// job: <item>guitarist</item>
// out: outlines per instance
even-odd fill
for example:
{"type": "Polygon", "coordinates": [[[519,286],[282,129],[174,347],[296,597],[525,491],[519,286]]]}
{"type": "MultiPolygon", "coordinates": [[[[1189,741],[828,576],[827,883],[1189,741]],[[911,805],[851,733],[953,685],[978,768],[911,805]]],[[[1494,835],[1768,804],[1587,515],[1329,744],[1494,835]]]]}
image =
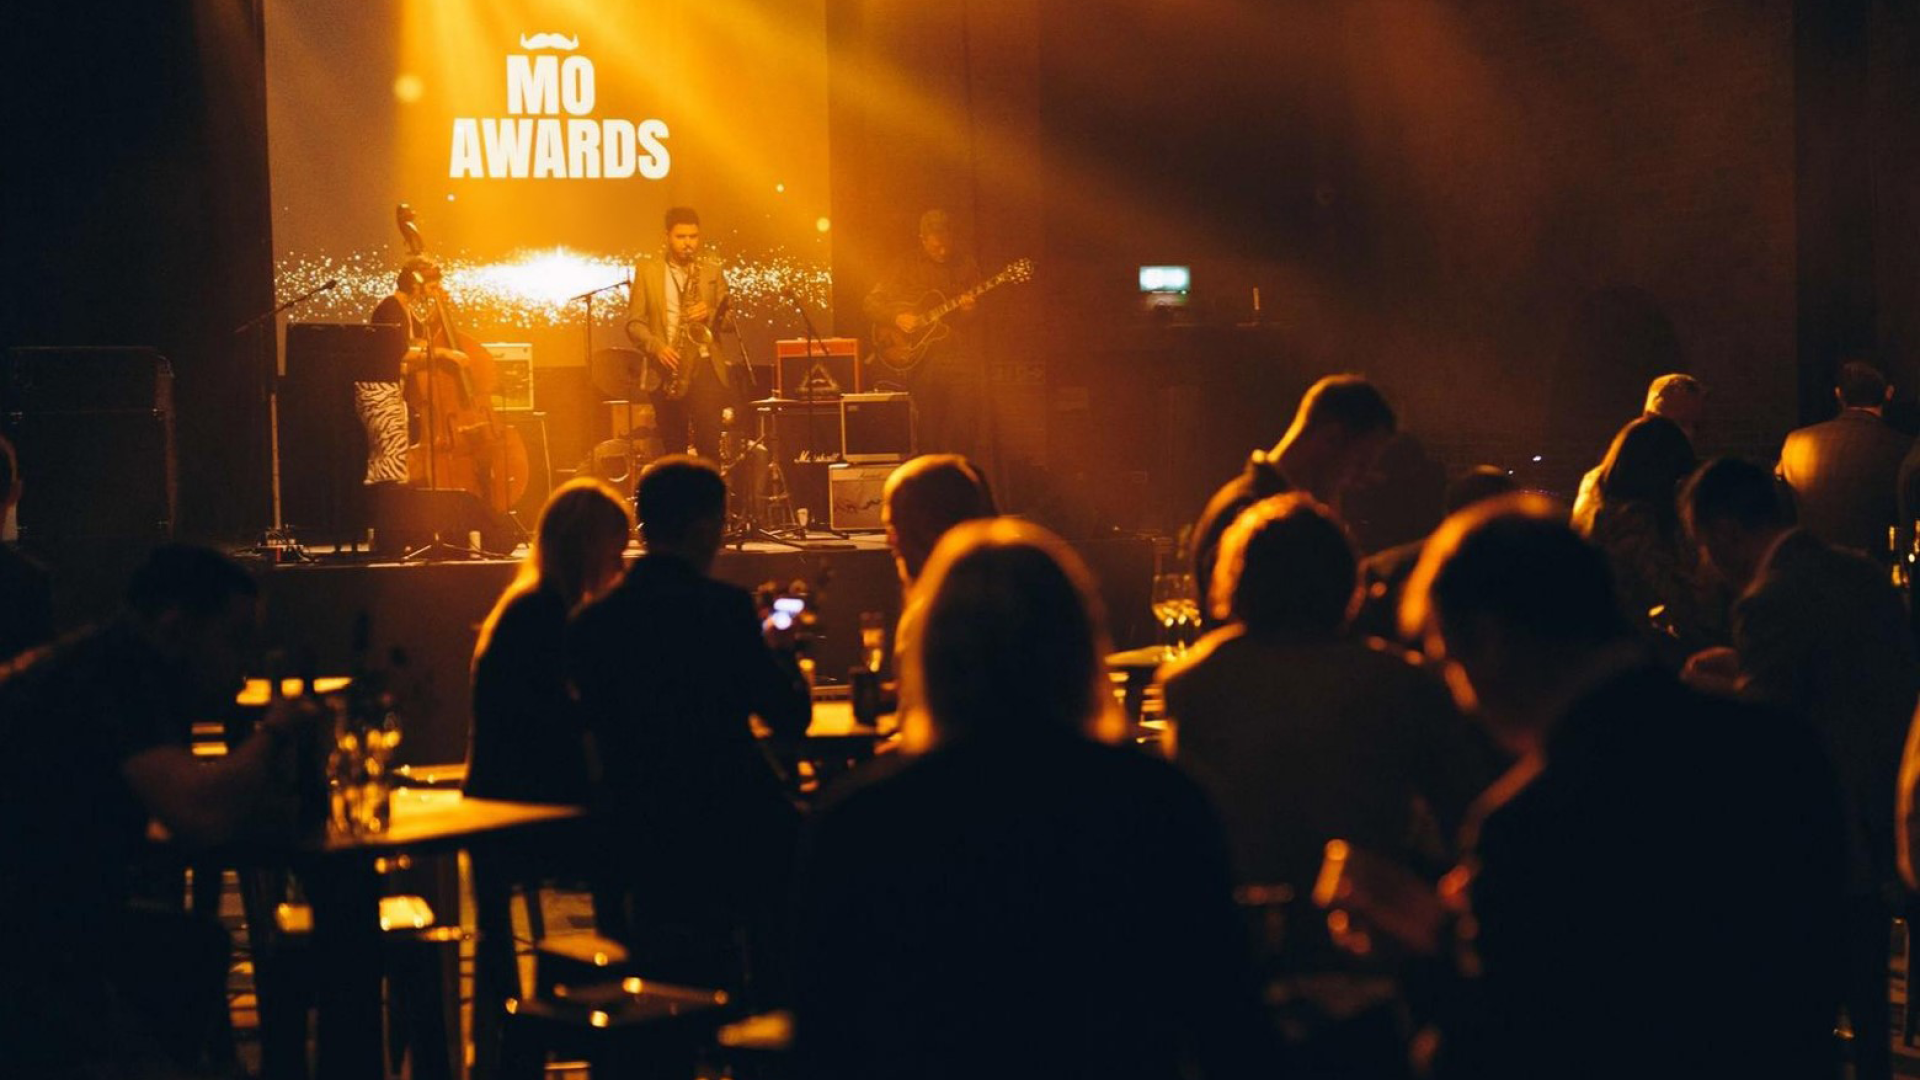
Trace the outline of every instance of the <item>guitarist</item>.
{"type": "MultiPolygon", "coordinates": [[[[945,318],[953,333],[931,344],[924,359],[905,376],[907,390],[912,394],[918,421],[918,452],[945,452],[977,455],[976,431],[985,385],[984,365],[970,325],[975,302],[969,298],[945,318]]],[[[973,256],[955,250],[950,217],[943,209],[929,209],[919,218],[919,246],[878,283],[863,301],[863,311],[873,323],[890,323],[909,334],[925,326],[921,317],[929,292],[952,298],[977,283],[983,277],[973,256]]]]}

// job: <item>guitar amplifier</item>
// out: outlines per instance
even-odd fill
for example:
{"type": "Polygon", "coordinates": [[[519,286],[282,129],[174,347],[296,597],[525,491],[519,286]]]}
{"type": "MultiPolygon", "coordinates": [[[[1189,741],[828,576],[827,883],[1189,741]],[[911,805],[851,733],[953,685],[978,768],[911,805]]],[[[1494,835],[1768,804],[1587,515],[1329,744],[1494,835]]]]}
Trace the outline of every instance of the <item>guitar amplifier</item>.
{"type": "Polygon", "coordinates": [[[832,398],[861,391],[861,375],[858,361],[859,339],[839,337],[818,339],[782,339],[775,342],[775,383],[780,397],[798,400],[832,398]],[[814,351],[809,354],[809,343],[814,351]]]}
{"type": "Polygon", "coordinates": [[[495,388],[491,396],[491,405],[496,410],[530,412],[535,409],[533,366],[533,345],[525,342],[489,342],[484,345],[494,358],[497,375],[495,388]]]}
{"type": "Polygon", "coordinates": [[[900,462],[914,455],[913,409],[910,394],[902,392],[845,394],[840,400],[842,441],[845,461],[853,463],[900,462]]]}
{"type": "Polygon", "coordinates": [[[828,468],[829,502],[829,525],[837,531],[876,531],[884,529],[882,513],[884,485],[896,466],[891,464],[871,465],[837,464],[828,468]]]}

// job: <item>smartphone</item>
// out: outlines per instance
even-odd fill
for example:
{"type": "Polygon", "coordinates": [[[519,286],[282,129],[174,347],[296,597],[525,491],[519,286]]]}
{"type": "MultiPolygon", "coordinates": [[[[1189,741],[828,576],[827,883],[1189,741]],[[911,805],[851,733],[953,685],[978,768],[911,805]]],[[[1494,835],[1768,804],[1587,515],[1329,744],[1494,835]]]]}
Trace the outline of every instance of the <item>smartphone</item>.
{"type": "Polygon", "coordinates": [[[784,631],[792,629],[806,609],[805,598],[788,596],[774,598],[771,612],[765,620],[765,628],[784,631]]]}

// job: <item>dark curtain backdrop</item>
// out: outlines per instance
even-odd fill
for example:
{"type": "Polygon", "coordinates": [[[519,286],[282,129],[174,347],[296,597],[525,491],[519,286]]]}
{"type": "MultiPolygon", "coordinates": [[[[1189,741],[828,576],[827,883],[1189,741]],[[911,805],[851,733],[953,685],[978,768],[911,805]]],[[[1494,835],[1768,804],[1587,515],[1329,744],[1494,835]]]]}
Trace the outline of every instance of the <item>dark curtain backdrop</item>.
{"type": "MultiPolygon", "coordinates": [[[[174,363],[180,471],[179,530],[188,537],[243,537],[268,522],[268,460],[262,380],[270,362],[268,338],[236,339],[232,328],[272,304],[261,11],[258,0],[200,0],[148,4],[29,0],[8,5],[1,16],[8,165],[0,172],[5,288],[0,291],[0,345],[148,345],[160,349],[174,363]]],[[[88,497],[81,479],[71,497],[88,497]]]]}

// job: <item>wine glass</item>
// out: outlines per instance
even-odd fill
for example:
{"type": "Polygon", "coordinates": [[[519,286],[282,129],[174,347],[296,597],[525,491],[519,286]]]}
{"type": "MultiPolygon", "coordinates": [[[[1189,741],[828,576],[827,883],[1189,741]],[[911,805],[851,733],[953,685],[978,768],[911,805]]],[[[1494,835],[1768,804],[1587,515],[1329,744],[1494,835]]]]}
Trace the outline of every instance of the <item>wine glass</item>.
{"type": "Polygon", "coordinates": [[[1201,619],[1201,615],[1195,575],[1191,573],[1182,573],[1175,575],[1176,580],[1174,584],[1175,626],[1174,634],[1178,652],[1184,654],[1197,637],[1201,619]]]}
{"type": "Polygon", "coordinates": [[[1191,577],[1177,572],[1155,573],[1152,584],[1151,609],[1154,617],[1162,626],[1162,652],[1165,657],[1177,656],[1175,630],[1183,611],[1181,599],[1182,578],[1191,577]]]}

